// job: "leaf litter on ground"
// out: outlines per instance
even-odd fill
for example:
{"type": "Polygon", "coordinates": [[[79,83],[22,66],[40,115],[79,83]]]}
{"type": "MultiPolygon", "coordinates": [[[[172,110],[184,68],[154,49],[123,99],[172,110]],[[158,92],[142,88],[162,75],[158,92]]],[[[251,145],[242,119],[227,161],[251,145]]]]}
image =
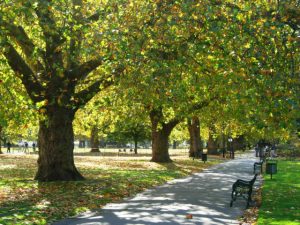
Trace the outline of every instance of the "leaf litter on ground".
{"type": "Polygon", "coordinates": [[[191,160],[185,155],[173,157],[174,162],[170,163],[156,163],[150,162],[150,157],[113,157],[75,156],[75,162],[77,167],[86,178],[86,181],[62,182],[50,182],[46,183],[34,181],[33,178],[36,171],[36,155],[6,155],[0,155],[0,224],[10,225],[21,224],[35,224],[39,225],[48,224],[54,221],[75,215],[90,210],[98,209],[111,202],[117,202],[126,197],[132,196],[144,190],[164,183],[172,179],[183,177],[208,167],[221,161],[219,159],[212,160],[205,164],[197,160],[191,160]]]}

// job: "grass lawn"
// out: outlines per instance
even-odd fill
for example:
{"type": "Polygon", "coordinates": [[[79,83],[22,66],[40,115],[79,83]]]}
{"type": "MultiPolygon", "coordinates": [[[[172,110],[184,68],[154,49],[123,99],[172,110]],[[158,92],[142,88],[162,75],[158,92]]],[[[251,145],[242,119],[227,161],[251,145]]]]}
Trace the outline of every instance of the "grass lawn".
{"type": "Polygon", "coordinates": [[[75,156],[75,161],[76,165],[81,172],[87,179],[86,181],[72,182],[60,182],[40,183],[32,180],[36,171],[36,165],[37,155],[13,154],[6,154],[0,155],[0,225],[35,224],[48,224],[52,222],[66,217],[75,215],[81,212],[100,208],[107,203],[119,201],[125,197],[131,196],[148,188],[162,184],[169,180],[182,177],[217,163],[221,161],[217,159],[208,161],[206,164],[198,160],[192,160],[188,158],[186,152],[181,152],[181,154],[176,154],[171,157],[175,162],[163,164],[149,162],[151,156],[146,154],[137,157],[132,154],[117,156],[75,156]]]}
{"type": "Polygon", "coordinates": [[[300,161],[284,161],[278,160],[278,173],[274,175],[272,180],[270,179],[270,175],[264,175],[265,180],[263,185],[262,196],[262,204],[259,210],[258,225],[300,225],[300,161]]]}

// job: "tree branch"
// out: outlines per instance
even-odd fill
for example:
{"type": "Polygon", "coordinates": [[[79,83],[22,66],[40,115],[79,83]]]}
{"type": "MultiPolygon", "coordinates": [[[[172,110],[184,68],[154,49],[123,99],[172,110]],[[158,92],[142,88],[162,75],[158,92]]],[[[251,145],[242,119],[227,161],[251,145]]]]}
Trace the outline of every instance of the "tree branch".
{"type": "Polygon", "coordinates": [[[83,64],[80,65],[71,72],[71,75],[73,79],[82,80],[86,78],[88,74],[95,70],[95,69],[101,65],[103,61],[102,62],[103,58],[101,57],[97,58],[99,59],[94,59],[83,63],[83,64]]]}
{"type": "Polygon", "coordinates": [[[164,123],[163,126],[163,128],[171,131],[177,124],[183,120],[183,118],[173,118],[173,119],[168,122],[169,123],[164,123]]]}
{"type": "Polygon", "coordinates": [[[74,95],[73,103],[76,107],[75,111],[76,110],[87,103],[90,99],[94,97],[94,95],[101,91],[101,90],[105,89],[113,84],[114,84],[116,78],[120,77],[120,76],[123,72],[126,69],[122,66],[120,66],[114,70],[111,75],[95,82],[91,85],[85,89],[79,92],[74,95]]]}
{"type": "Polygon", "coordinates": [[[75,111],[76,110],[83,106],[90,100],[94,97],[96,93],[100,92],[100,91],[105,89],[113,84],[114,82],[111,77],[110,79],[106,78],[97,81],[85,89],[75,94],[73,102],[76,107],[75,111]]]}
{"type": "Polygon", "coordinates": [[[42,64],[37,60],[36,59],[33,63],[32,56],[35,50],[35,46],[28,36],[23,28],[24,27],[13,25],[15,24],[8,23],[4,21],[0,21],[1,24],[6,28],[8,32],[8,36],[12,38],[22,50],[28,60],[31,64],[32,69],[35,69],[36,74],[39,70],[43,70],[44,68],[42,64]]]}
{"type": "Polygon", "coordinates": [[[39,2],[38,0],[38,5],[35,9],[37,15],[39,19],[39,23],[42,29],[46,42],[46,54],[50,54],[56,51],[58,47],[66,41],[66,40],[58,29],[55,22],[53,18],[53,14],[51,11],[51,0],[40,0],[39,2]]]}
{"type": "Polygon", "coordinates": [[[200,110],[208,106],[212,101],[219,100],[223,102],[225,101],[225,98],[223,98],[219,96],[215,96],[209,99],[193,105],[192,106],[190,109],[191,112],[198,110],[200,110]]]}
{"type": "Polygon", "coordinates": [[[36,102],[42,101],[44,99],[41,97],[41,93],[43,90],[43,88],[35,77],[33,72],[16,50],[11,44],[7,43],[5,43],[4,54],[8,62],[8,63],[13,70],[17,76],[19,76],[22,81],[22,82],[26,89],[28,94],[33,101],[36,102]]]}
{"type": "Polygon", "coordinates": [[[107,14],[103,9],[102,11],[98,10],[96,12],[90,16],[86,18],[85,19],[86,23],[88,23],[99,20],[101,16],[102,17],[103,17],[107,14]]]}

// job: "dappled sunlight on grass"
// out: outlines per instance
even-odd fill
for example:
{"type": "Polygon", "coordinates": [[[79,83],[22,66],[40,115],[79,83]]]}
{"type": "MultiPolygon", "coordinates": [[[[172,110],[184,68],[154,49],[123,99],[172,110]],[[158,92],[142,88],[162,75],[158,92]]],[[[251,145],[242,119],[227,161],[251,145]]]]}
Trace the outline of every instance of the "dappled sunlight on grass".
{"type": "Polygon", "coordinates": [[[166,182],[175,178],[179,178],[200,170],[220,161],[212,160],[206,163],[196,160],[189,159],[185,154],[179,154],[172,156],[173,162],[169,163],[155,163],[149,161],[151,157],[147,156],[132,155],[114,157],[108,156],[75,156],[75,164],[87,180],[75,182],[58,182],[40,183],[33,180],[36,170],[36,165],[37,155],[18,155],[11,154],[7,155],[0,155],[0,224],[48,224],[56,220],[77,214],[81,212],[100,208],[107,203],[119,201],[125,197],[131,196],[146,189],[166,182]]]}
{"type": "Polygon", "coordinates": [[[267,224],[274,225],[296,225],[300,224],[300,161],[286,161],[280,160],[278,163],[278,173],[274,175],[272,180],[270,179],[270,175],[265,175],[265,181],[263,186],[262,205],[259,211],[258,225],[263,225],[267,224]]]}

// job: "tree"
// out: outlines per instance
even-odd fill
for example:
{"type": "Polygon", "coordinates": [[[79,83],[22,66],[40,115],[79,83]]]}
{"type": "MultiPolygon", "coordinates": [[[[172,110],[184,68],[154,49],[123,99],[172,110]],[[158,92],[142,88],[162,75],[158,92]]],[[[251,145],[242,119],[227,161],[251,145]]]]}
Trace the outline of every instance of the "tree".
{"type": "Polygon", "coordinates": [[[60,1],[50,1],[46,0],[36,1],[32,0],[25,2],[16,1],[13,5],[8,2],[1,3],[0,18],[1,31],[0,35],[2,48],[1,52],[14,73],[22,82],[32,102],[38,106],[40,115],[38,144],[39,148],[38,170],[35,179],[41,181],[66,180],[82,180],[83,176],[78,171],[75,166],[73,157],[74,137],[72,124],[76,110],[83,106],[98,92],[113,84],[116,77],[120,75],[123,69],[112,64],[105,64],[113,54],[108,39],[111,29],[116,23],[112,13],[119,9],[104,4],[98,5],[93,2],[84,3],[80,0],[60,1]]]}
{"type": "MultiPolygon", "coordinates": [[[[202,14],[205,10],[198,4],[188,1],[176,2],[158,1],[154,3],[145,3],[138,7],[135,6],[127,12],[136,12],[129,15],[127,13],[124,17],[130,17],[132,22],[124,32],[131,33],[128,37],[130,45],[126,47],[132,60],[133,65],[129,65],[127,71],[130,75],[123,81],[122,86],[127,88],[127,91],[122,90],[122,95],[128,96],[131,101],[134,100],[143,104],[150,117],[152,134],[152,161],[159,162],[167,162],[171,160],[168,153],[168,139],[171,132],[176,125],[196,110],[199,110],[205,107],[213,100],[217,98],[213,88],[214,84],[209,84],[211,74],[207,68],[213,69],[214,64],[209,56],[206,69],[193,57],[197,53],[204,66],[206,62],[207,52],[202,51],[198,54],[201,45],[212,38],[210,35],[206,36],[206,29],[210,29],[209,21],[202,30],[203,23],[199,23],[200,18],[195,15],[202,14]],[[198,80],[199,86],[194,90],[190,87],[194,80],[198,80]],[[144,20],[143,15],[147,15],[144,20]]],[[[210,12],[211,17],[215,12],[210,12]]],[[[218,79],[223,76],[221,73],[218,79]]],[[[209,33],[213,35],[213,31],[209,33]]]]}
{"type": "Polygon", "coordinates": [[[124,144],[129,142],[133,142],[134,144],[134,153],[138,155],[138,143],[144,141],[149,140],[150,138],[149,129],[148,125],[142,122],[135,122],[129,119],[131,119],[132,118],[127,118],[120,121],[118,121],[114,122],[114,127],[112,131],[108,134],[107,138],[113,141],[117,141],[118,143],[122,143],[124,144]]]}
{"type": "Polygon", "coordinates": [[[138,146],[138,142],[146,141],[150,139],[150,128],[149,121],[144,111],[144,107],[139,103],[126,99],[125,99],[118,95],[120,87],[115,87],[114,92],[116,93],[111,95],[112,96],[109,101],[107,99],[106,104],[107,109],[110,113],[110,129],[106,131],[107,135],[107,138],[120,143],[134,142],[134,151],[137,155],[138,146]]]}
{"type": "MultiPolygon", "coordinates": [[[[230,129],[230,125],[235,124],[245,118],[247,110],[254,109],[253,114],[261,121],[268,122],[263,117],[268,118],[272,109],[288,121],[294,117],[295,109],[287,113],[283,106],[291,108],[296,106],[297,81],[292,77],[294,69],[287,71],[284,65],[288,64],[293,69],[298,55],[294,55],[295,35],[298,28],[295,10],[282,6],[278,6],[276,2],[258,1],[256,5],[250,2],[218,1],[204,1],[200,3],[191,1],[160,1],[145,3],[139,1],[130,11],[135,13],[124,15],[131,18],[131,22],[123,32],[131,34],[126,38],[137,40],[128,42],[132,45],[126,47],[132,58],[133,66],[128,68],[129,75],[124,86],[130,88],[129,97],[144,103],[145,109],[149,113],[152,125],[153,161],[162,162],[170,161],[167,148],[168,138],[171,131],[183,118],[193,115],[201,115],[201,109],[209,105],[217,105],[221,103],[226,106],[223,110],[233,110],[226,113],[228,119],[226,128],[228,135],[238,130],[230,129]],[[271,97],[266,99],[274,104],[273,108],[266,110],[265,91],[269,89],[278,94],[279,89],[287,91],[290,87],[292,91],[291,96],[283,95],[274,102],[271,97]],[[293,101],[292,105],[282,103],[285,97],[293,101]],[[290,12],[287,17],[283,15],[286,11],[290,12]],[[276,83],[273,78],[272,74],[276,74],[276,83]]],[[[214,107],[207,111],[215,115],[214,107]]]]}

